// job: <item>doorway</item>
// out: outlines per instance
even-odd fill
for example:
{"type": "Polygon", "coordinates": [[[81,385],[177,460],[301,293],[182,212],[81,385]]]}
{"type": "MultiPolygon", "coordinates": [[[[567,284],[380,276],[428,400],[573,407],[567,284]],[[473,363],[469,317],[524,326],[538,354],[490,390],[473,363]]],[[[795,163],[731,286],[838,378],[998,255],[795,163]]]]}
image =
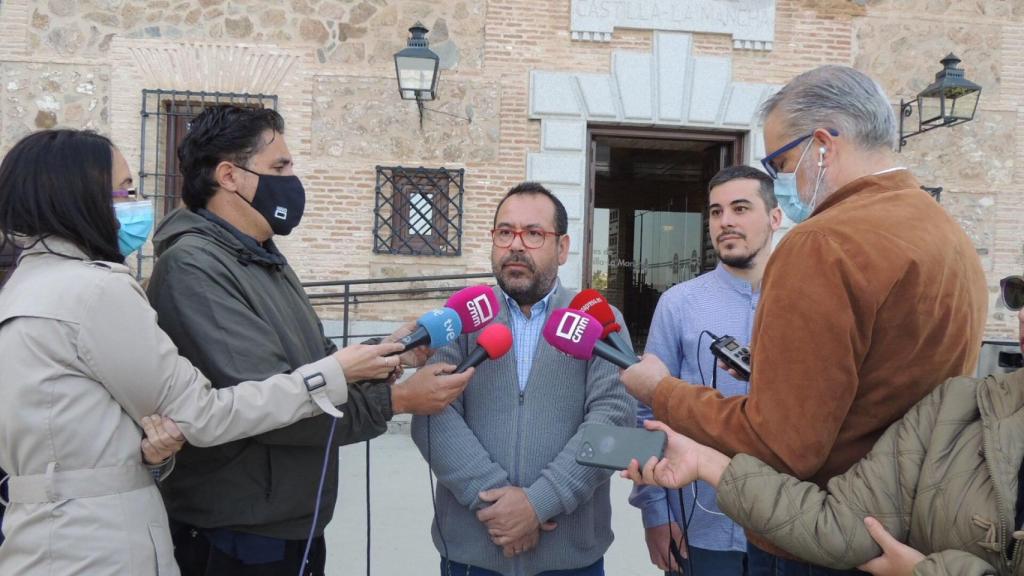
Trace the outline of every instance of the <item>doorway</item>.
{"type": "Polygon", "coordinates": [[[591,127],[589,131],[588,233],[587,252],[584,256],[584,280],[588,287],[599,290],[623,313],[635,350],[642,351],[658,299],[668,288],[715,268],[717,261],[707,229],[707,184],[720,169],[741,161],[742,135],[737,133],[680,131],[591,127]]]}

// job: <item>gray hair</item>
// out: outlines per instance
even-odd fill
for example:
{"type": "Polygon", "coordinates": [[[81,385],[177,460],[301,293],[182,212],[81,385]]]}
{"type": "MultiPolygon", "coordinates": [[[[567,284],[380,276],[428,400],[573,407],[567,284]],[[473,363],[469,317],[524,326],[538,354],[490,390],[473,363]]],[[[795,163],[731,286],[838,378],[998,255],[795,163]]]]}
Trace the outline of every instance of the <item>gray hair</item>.
{"type": "Polygon", "coordinates": [[[833,128],[864,150],[895,147],[897,137],[897,126],[894,111],[884,91],[878,83],[863,73],[847,66],[825,65],[814,69],[797,76],[764,103],[761,110],[762,121],[777,110],[788,137],[794,138],[810,133],[819,128],[833,128]]]}

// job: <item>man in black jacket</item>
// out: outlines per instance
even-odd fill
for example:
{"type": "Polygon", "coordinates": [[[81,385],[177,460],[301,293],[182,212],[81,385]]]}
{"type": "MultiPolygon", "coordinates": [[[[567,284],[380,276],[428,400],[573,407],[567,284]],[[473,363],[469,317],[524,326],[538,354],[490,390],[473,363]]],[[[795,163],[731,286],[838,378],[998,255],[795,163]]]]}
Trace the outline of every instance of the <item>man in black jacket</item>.
{"type": "MultiPolygon", "coordinates": [[[[335,351],[293,271],[271,240],[275,234],[286,235],[299,223],[306,204],[302,182],[294,175],[281,116],[272,110],[217,106],[196,117],[178,151],[184,183],[182,196],[186,207],[171,214],[160,225],[153,240],[158,260],[147,291],[163,328],[186,356],[219,388],[287,371],[335,351]]],[[[325,556],[323,529],[330,522],[337,496],[337,449],[331,449],[322,500],[315,499],[332,419],[327,414],[245,440],[205,449],[187,446],[178,454],[175,472],[161,484],[172,525],[176,557],[184,576],[293,576],[304,555],[305,541],[316,516],[315,539],[303,574],[323,575],[325,556]]],[[[381,435],[393,413],[431,413],[441,410],[461,392],[470,375],[441,375],[433,370],[421,370],[404,383],[370,382],[350,384],[348,400],[333,436],[334,447],[381,435]]],[[[405,364],[422,365],[424,353],[402,355],[405,364]]]]}

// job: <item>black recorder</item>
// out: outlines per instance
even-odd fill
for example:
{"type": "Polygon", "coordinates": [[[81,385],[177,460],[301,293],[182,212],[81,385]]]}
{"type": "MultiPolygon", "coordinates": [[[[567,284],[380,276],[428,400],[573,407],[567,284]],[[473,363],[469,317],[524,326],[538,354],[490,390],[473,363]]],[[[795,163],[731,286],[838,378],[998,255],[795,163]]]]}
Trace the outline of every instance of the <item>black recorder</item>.
{"type": "Polygon", "coordinates": [[[732,337],[727,335],[720,337],[712,335],[714,339],[710,345],[710,349],[714,356],[724,363],[727,366],[739,374],[742,379],[749,380],[751,368],[750,365],[750,349],[740,344],[732,337]]]}

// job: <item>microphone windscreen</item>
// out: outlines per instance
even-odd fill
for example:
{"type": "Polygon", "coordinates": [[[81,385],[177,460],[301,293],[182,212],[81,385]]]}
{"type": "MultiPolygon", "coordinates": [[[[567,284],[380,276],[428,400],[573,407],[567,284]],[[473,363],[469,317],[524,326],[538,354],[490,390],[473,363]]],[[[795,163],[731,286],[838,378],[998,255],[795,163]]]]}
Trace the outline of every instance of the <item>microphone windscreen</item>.
{"type": "Polygon", "coordinates": [[[462,332],[462,323],[458,314],[450,308],[437,308],[422,315],[416,322],[426,330],[430,336],[429,347],[433,349],[442,347],[458,338],[462,332]]]}
{"type": "Polygon", "coordinates": [[[496,323],[488,326],[482,331],[477,339],[477,345],[485,349],[489,358],[493,360],[497,359],[503,356],[511,349],[513,342],[513,337],[510,329],[504,324],[496,323]]]}
{"type": "Polygon", "coordinates": [[[621,327],[617,322],[613,309],[604,296],[596,290],[592,289],[587,289],[577,294],[568,307],[585,312],[596,318],[604,328],[602,337],[606,337],[610,333],[619,331],[621,327]]]}
{"type": "Polygon", "coordinates": [[[543,335],[546,341],[555,348],[575,358],[589,360],[593,355],[593,349],[602,336],[603,329],[599,321],[588,313],[568,308],[564,308],[554,311],[544,328],[543,335]]]}
{"type": "Polygon", "coordinates": [[[499,303],[493,289],[485,285],[478,285],[465,288],[452,295],[444,305],[455,311],[460,318],[464,334],[478,331],[492,321],[496,316],[499,310],[499,303]]]}

